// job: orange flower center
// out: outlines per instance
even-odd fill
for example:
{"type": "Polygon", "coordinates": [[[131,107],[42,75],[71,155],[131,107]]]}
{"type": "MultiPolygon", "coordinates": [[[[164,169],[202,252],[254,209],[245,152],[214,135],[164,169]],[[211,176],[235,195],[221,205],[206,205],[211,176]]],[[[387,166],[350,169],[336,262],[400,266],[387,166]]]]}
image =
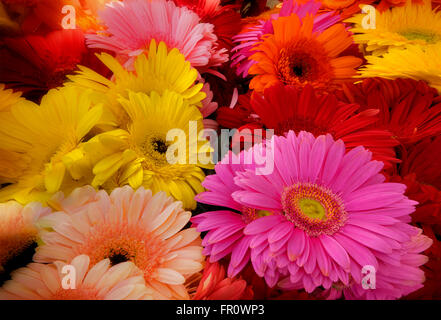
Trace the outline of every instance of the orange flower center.
{"type": "Polygon", "coordinates": [[[111,260],[112,265],[127,261],[132,261],[138,268],[144,272],[144,277],[146,281],[150,281],[154,270],[160,266],[163,261],[163,257],[167,254],[168,250],[163,241],[143,228],[137,225],[131,225],[119,222],[114,224],[103,224],[97,225],[87,237],[88,240],[76,249],[76,255],[81,254],[87,254],[91,259],[91,266],[102,260],[107,258],[111,260]]]}

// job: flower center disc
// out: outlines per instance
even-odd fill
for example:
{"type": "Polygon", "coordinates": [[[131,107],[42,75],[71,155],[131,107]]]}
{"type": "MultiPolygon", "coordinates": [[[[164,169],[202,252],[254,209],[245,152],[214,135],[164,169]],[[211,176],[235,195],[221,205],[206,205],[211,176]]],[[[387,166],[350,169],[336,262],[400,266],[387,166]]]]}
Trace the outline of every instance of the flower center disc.
{"type": "Polygon", "coordinates": [[[303,199],[298,200],[298,205],[301,211],[307,216],[312,219],[315,219],[326,220],[326,210],[319,201],[317,201],[313,199],[305,198],[301,198],[303,199]]]}
{"type": "Polygon", "coordinates": [[[156,166],[161,167],[167,164],[166,154],[169,146],[161,134],[153,132],[150,132],[146,134],[143,142],[140,144],[141,154],[147,158],[149,164],[146,169],[150,169],[156,166]]]}
{"type": "Polygon", "coordinates": [[[246,223],[250,223],[255,220],[262,217],[271,215],[274,213],[264,210],[259,210],[252,208],[244,206],[242,209],[242,217],[244,222],[246,223]]]}
{"type": "Polygon", "coordinates": [[[319,185],[308,183],[299,183],[285,188],[282,194],[282,204],[285,215],[295,226],[303,230],[311,236],[318,236],[322,234],[326,234],[331,235],[340,229],[345,223],[347,214],[344,208],[343,203],[339,196],[335,194],[330,190],[319,185]]]}
{"type": "Polygon", "coordinates": [[[323,47],[315,41],[303,39],[280,50],[277,66],[277,70],[280,81],[287,85],[296,85],[307,82],[316,83],[326,82],[331,78],[332,72],[328,58],[324,52],[323,47]]]}

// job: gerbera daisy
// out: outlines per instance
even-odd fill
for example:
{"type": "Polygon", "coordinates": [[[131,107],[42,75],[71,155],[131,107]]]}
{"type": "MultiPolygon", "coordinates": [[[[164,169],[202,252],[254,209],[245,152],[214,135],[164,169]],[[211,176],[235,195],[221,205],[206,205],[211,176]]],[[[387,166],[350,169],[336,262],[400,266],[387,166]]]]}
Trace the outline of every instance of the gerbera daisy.
{"type": "Polygon", "coordinates": [[[0,149],[7,153],[1,155],[0,180],[12,184],[0,190],[0,201],[14,199],[24,204],[30,201],[45,201],[53,194],[60,190],[68,191],[86,181],[84,180],[75,180],[68,171],[70,166],[72,153],[89,132],[100,120],[102,112],[101,106],[93,105],[88,92],[80,92],[74,88],[53,89],[44,96],[39,106],[29,101],[24,101],[15,105],[10,112],[0,113],[0,149]]]}
{"type": "Polygon", "coordinates": [[[17,91],[22,91],[24,96],[37,102],[50,89],[61,86],[66,79],[66,75],[72,73],[77,68],[77,64],[83,64],[105,75],[107,74],[105,69],[94,55],[92,51],[86,49],[84,36],[81,30],[61,30],[51,32],[43,36],[37,35],[29,35],[21,37],[2,39],[4,44],[0,50],[0,83],[6,84],[7,88],[11,88],[17,91]]]}
{"type": "Polygon", "coordinates": [[[364,79],[363,82],[355,84],[345,84],[342,91],[337,91],[336,94],[340,100],[350,103],[355,103],[360,105],[363,110],[375,108],[380,110],[379,117],[379,122],[375,124],[377,128],[384,128],[391,132],[396,139],[402,144],[407,145],[413,144],[427,137],[432,137],[441,134],[441,98],[435,89],[431,88],[423,81],[417,81],[409,79],[397,79],[392,81],[380,78],[364,79]]]}
{"type": "MultiPolygon", "coordinates": [[[[251,260],[257,274],[262,275],[268,268],[273,270],[272,277],[276,279],[288,275],[280,284],[284,286],[288,284],[295,288],[304,288],[308,293],[320,286],[328,290],[336,282],[347,286],[351,283],[361,284],[362,266],[371,265],[380,273],[390,271],[382,269],[383,264],[400,264],[401,257],[418,230],[408,224],[416,202],[410,200],[404,195],[405,185],[384,182],[384,176],[379,173],[384,165],[380,162],[371,160],[371,153],[360,146],[345,153],[345,144],[340,140],[336,141],[329,135],[316,137],[303,131],[297,136],[290,130],[286,137],[274,136],[265,149],[258,146],[251,149],[257,159],[262,151],[271,147],[274,152],[274,171],[266,175],[258,175],[252,170],[237,172],[234,181],[242,190],[235,191],[232,196],[239,204],[274,213],[251,222],[245,228],[243,233],[251,238],[251,260]]],[[[423,282],[423,276],[416,267],[414,273],[420,275],[407,283],[403,281],[396,283],[396,289],[402,294],[423,282]]],[[[426,249],[419,245],[412,253],[418,253],[426,249]]],[[[376,279],[380,288],[382,279],[376,279]]]]}
{"type": "Polygon", "coordinates": [[[403,156],[403,161],[400,167],[400,173],[404,176],[411,173],[415,173],[417,176],[420,182],[426,185],[432,185],[441,191],[441,160],[438,151],[441,150],[441,136],[438,136],[433,139],[425,139],[419,143],[409,147],[406,151],[406,155],[403,156]]]}
{"type": "Polygon", "coordinates": [[[185,57],[176,49],[172,49],[169,53],[165,43],[161,42],[157,46],[155,41],[151,40],[148,55],[139,55],[136,59],[134,65],[134,71],[128,71],[114,58],[108,54],[103,53],[97,57],[112,71],[113,75],[112,81],[108,79],[88,68],[79,66],[80,70],[77,74],[69,77],[72,82],[67,82],[65,86],[72,86],[89,89],[93,89],[97,102],[104,102],[105,109],[109,111],[105,114],[107,118],[108,123],[118,127],[126,128],[128,124],[129,118],[126,112],[117,99],[121,96],[128,97],[128,91],[141,92],[148,94],[154,91],[160,94],[167,90],[180,94],[189,105],[194,105],[203,108],[202,100],[206,98],[206,94],[202,92],[203,84],[201,83],[194,84],[198,76],[196,69],[192,68],[189,62],[185,61],[185,57]]]}
{"type": "Polygon", "coordinates": [[[243,230],[247,224],[262,215],[268,214],[265,212],[260,212],[248,207],[245,207],[233,200],[230,194],[240,189],[234,183],[233,179],[235,175],[236,171],[253,167],[244,165],[244,160],[243,155],[237,156],[230,152],[215,167],[215,174],[207,176],[201,185],[208,190],[197,195],[195,199],[199,202],[225,208],[229,210],[205,212],[194,217],[191,220],[199,232],[207,232],[202,243],[204,247],[204,255],[210,256],[209,261],[213,263],[231,254],[231,258],[228,267],[228,277],[235,277],[246,265],[250,261],[249,242],[250,239],[243,234],[243,230]]]}
{"type": "Polygon", "coordinates": [[[95,48],[101,48],[113,51],[124,61],[126,66],[130,67],[133,63],[133,57],[137,56],[147,50],[151,40],[164,41],[168,48],[177,48],[194,67],[202,68],[201,71],[217,66],[228,60],[228,56],[225,49],[219,49],[216,36],[213,32],[213,25],[200,22],[199,16],[185,7],[177,7],[173,1],[155,0],[148,1],[140,0],[125,0],[124,2],[118,1],[107,4],[105,9],[100,12],[100,18],[107,28],[105,33],[87,36],[89,46],[95,48]]]}
{"type": "Polygon", "coordinates": [[[353,39],[356,43],[364,45],[364,49],[368,52],[376,56],[381,55],[389,51],[390,48],[404,48],[409,44],[423,46],[436,43],[441,42],[441,12],[432,11],[431,1],[425,0],[423,4],[413,4],[409,0],[405,6],[391,9],[384,12],[376,12],[375,24],[375,28],[367,28],[363,27],[362,22],[366,15],[361,13],[345,21],[356,25],[350,30],[354,33],[353,39]]]}
{"type": "Polygon", "coordinates": [[[424,182],[418,180],[418,176],[414,173],[410,173],[402,176],[395,175],[389,178],[389,181],[394,182],[402,183],[406,185],[406,196],[418,202],[415,212],[412,215],[412,222],[419,224],[428,224],[441,233],[441,191],[438,189],[430,185],[424,184],[424,182]]]}
{"type": "Polygon", "coordinates": [[[1,2],[0,5],[0,34],[10,34],[19,33],[20,31],[20,27],[18,23],[19,22],[13,21],[16,19],[11,19],[10,15],[7,11],[3,2],[1,2]]]}
{"type": "Polygon", "coordinates": [[[317,300],[321,297],[314,293],[308,293],[304,290],[285,290],[277,286],[273,287],[269,287],[266,283],[264,278],[259,277],[255,272],[253,267],[251,263],[244,268],[244,270],[238,275],[245,280],[252,289],[253,293],[253,299],[256,300],[317,300]]]}
{"type": "Polygon", "coordinates": [[[50,231],[41,232],[43,244],[37,248],[34,258],[35,262],[53,262],[59,260],[67,263],[77,255],[84,254],[90,257],[90,267],[102,260],[107,258],[112,266],[129,260],[140,269],[148,287],[153,289],[161,298],[172,299],[189,299],[188,294],[184,286],[185,279],[202,269],[203,258],[199,234],[194,228],[182,229],[188,222],[192,213],[182,210],[182,203],[174,201],[163,192],[152,196],[152,192],[141,187],[135,191],[129,186],[115,189],[109,196],[104,190],[97,192],[89,186],[85,186],[83,192],[78,190],[64,200],[55,204],[62,210],[66,201],[70,211],[76,202],[70,197],[84,196],[84,191],[89,194],[88,204],[84,205],[84,200],[78,199],[81,204],[78,212],[71,214],[62,211],[51,214],[39,221],[40,225],[50,231]]]}
{"type": "Polygon", "coordinates": [[[397,174],[390,178],[391,181],[403,183],[407,185],[406,195],[411,199],[419,202],[415,211],[412,215],[412,221],[416,223],[423,223],[432,225],[433,228],[441,232],[441,161],[438,150],[441,148],[441,137],[439,136],[433,139],[427,138],[417,143],[406,148],[402,148],[401,153],[402,162],[399,167],[397,174]]]}
{"type": "Polygon", "coordinates": [[[379,109],[368,109],[361,111],[359,105],[339,102],[333,94],[317,95],[312,87],[308,85],[301,90],[294,87],[284,86],[279,84],[265,90],[264,95],[254,94],[251,102],[253,109],[266,129],[274,129],[276,135],[283,135],[290,130],[297,132],[308,131],[317,136],[329,133],[337,140],[341,139],[349,150],[361,145],[373,152],[373,159],[385,162],[388,169],[397,161],[394,148],[398,143],[387,130],[375,128],[373,125],[379,120],[379,109]]]}
{"type": "Polygon", "coordinates": [[[307,15],[301,20],[296,14],[286,17],[281,17],[273,21],[274,34],[268,35],[256,48],[256,52],[249,58],[258,62],[250,67],[249,73],[254,76],[250,83],[250,88],[262,93],[265,88],[278,83],[287,85],[302,86],[309,84],[322,90],[332,90],[340,82],[347,80],[356,74],[355,70],[361,63],[361,59],[351,56],[339,56],[342,52],[350,46],[352,42],[351,36],[346,30],[343,24],[336,24],[319,33],[313,31],[314,21],[313,16],[307,15]]]}
{"type": "Polygon", "coordinates": [[[233,5],[227,5],[221,6],[220,0],[173,0],[179,6],[185,6],[197,14],[200,18],[202,22],[212,24],[214,27],[213,33],[218,37],[219,48],[231,49],[232,45],[232,37],[240,31],[241,23],[241,16],[236,10],[237,6],[233,5]]]}
{"type": "Polygon", "coordinates": [[[8,11],[15,16],[18,16],[17,20],[20,22],[21,31],[25,34],[36,32],[42,33],[62,28],[61,23],[63,17],[62,10],[63,6],[68,5],[73,5],[77,3],[75,0],[2,0],[8,11]]]}
{"type": "Polygon", "coordinates": [[[421,234],[422,230],[417,228],[410,230],[411,238],[408,242],[404,243],[402,248],[383,261],[379,261],[379,265],[375,272],[375,289],[367,289],[355,281],[350,281],[348,285],[340,282],[334,283],[330,289],[325,291],[325,297],[327,294],[327,299],[337,299],[343,296],[348,300],[389,300],[401,298],[423,287],[423,283],[425,279],[423,268],[419,268],[429,260],[427,256],[420,254],[431,246],[433,242],[430,238],[421,234]]]}
{"type": "Polygon", "coordinates": [[[240,6],[240,12],[242,17],[254,16],[258,16],[264,12],[264,10],[268,9],[267,4],[268,0],[220,0],[223,2],[221,3],[229,4],[233,4],[239,6],[240,6]]]}
{"type": "Polygon", "coordinates": [[[364,78],[379,77],[388,79],[407,78],[426,81],[430,86],[437,89],[439,94],[441,90],[441,74],[439,70],[441,69],[441,41],[439,43],[425,46],[415,45],[407,45],[405,49],[399,48],[390,48],[388,52],[381,56],[365,56],[367,63],[359,71],[359,77],[364,78]]]}
{"type": "Polygon", "coordinates": [[[372,4],[376,0],[320,0],[322,5],[321,10],[326,11],[333,11],[337,12],[342,20],[346,18],[350,17],[357,13],[359,13],[361,9],[361,5],[365,5],[372,4]]]}
{"type": "Polygon", "coordinates": [[[217,115],[216,119],[221,126],[232,129],[241,127],[243,125],[251,122],[252,123],[256,121],[256,120],[250,116],[253,112],[251,104],[251,93],[250,91],[245,94],[238,96],[236,105],[231,105],[227,107],[220,107],[217,111],[217,115]]]}
{"type": "Polygon", "coordinates": [[[423,225],[422,227],[426,235],[430,237],[433,241],[433,245],[425,252],[428,256],[429,260],[422,268],[425,273],[426,280],[423,287],[417,291],[414,292],[406,297],[406,299],[413,300],[437,300],[441,299],[441,287],[438,285],[441,281],[441,241],[439,240],[439,236],[435,234],[430,225],[423,225]]]}
{"type": "Polygon", "coordinates": [[[21,98],[21,92],[14,92],[13,90],[9,89],[5,89],[5,85],[4,84],[0,84],[0,112],[9,111],[12,106],[17,103],[23,101],[23,98],[21,98]]]}
{"type": "MultiPolygon", "coordinates": [[[[381,12],[394,7],[398,7],[406,5],[409,1],[410,0],[381,0],[375,8],[381,12]]],[[[413,4],[414,3],[420,4],[424,2],[426,0],[411,0],[413,4]]],[[[439,0],[432,0],[431,2],[435,5],[439,0]]]]}
{"type": "Polygon", "coordinates": [[[250,58],[253,54],[255,49],[263,40],[265,36],[274,34],[273,20],[274,21],[281,17],[286,17],[295,14],[302,20],[307,14],[315,15],[314,16],[313,32],[321,32],[335,23],[339,20],[339,16],[334,16],[333,13],[328,13],[320,15],[316,15],[320,7],[320,2],[313,0],[300,4],[292,0],[285,0],[279,12],[274,13],[267,19],[260,20],[258,24],[250,26],[245,31],[233,38],[238,45],[231,51],[237,51],[232,57],[233,62],[232,66],[237,66],[237,73],[242,74],[245,78],[248,74],[249,68],[258,61],[256,61],[250,58]]]}
{"type": "Polygon", "coordinates": [[[76,24],[84,31],[88,33],[95,33],[98,31],[103,29],[103,27],[100,23],[98,15],[99,11],[104,9],[106,4],[117,0],[80,0],[80,2],[76,9],[76,24]]]}
{"type": "MultiPolygon", "coordinates": [[[[380,13],[392,7],[400,6],[405,5],[408,0],[381,0],[377,1],[373,0],[319,0],[322,4],[321,10],[326,11],[332,10],[339,13],[341,19],[345,19],[353,16],[357,13],[360,13],[361,9],[364,5],[373,5],[380,13]]],[[[422,3],[423,0],[412,0],[413,3],[422,3]]]]}
{"type": "Polygon", "coordinates": [[[240,278],[230,278],[226,277],[225,268],[219,263],[211,263],[207,262],[205,266],[203,274],[192,300],[251,300],[253,297],[253,292],[252,287],[248,285],[246,281],[240,278]]]}
{"type": "Polygon", "coordinates": [[[209,142],[198,135],[204,128],[202,122],[202,115],[196,107],[192,107],[185,103],[181,95],[171,92],[165,91],[161,97],[155,91],[149,96],[143,93],[137,93],[129,92],[129,99],[120,98],[119,101],[130,118],[130,123],[127,130],[118,129],[100,134],[93,138],[83,146],[86,159],[90,160],[93,165],[94,178],[92,182],[94,186],[102,186],[108,190],[128,184],[135,188],[142,186],[149,188],[154,192],[163,191],[184,203],[184,207],[194,209],[196,204],[194,196],[203,191],[201,183],[205,176],[201,168],[213,168],[210,156],[211,150],[209,142]],[[185,135],[182,142],[181,137],[170,137],[176,140],[167,140],[171,130],[176,130],[185,135]],[[202,156],[207,159],[206,163],[201,162],[202,156]]]}
{"type": "Polygon", "coordinates": [[[9,202],[0,204],[0,274],[4,269],[5,265],[10,259],[15,257],[37,240],[38,231],[34,223],[41,217],[49,213],[51,209],[47,208],[43,208],[40,203],[30,203],[24,207],[16,202],[9,202]]]}
{"type": "Polygon", "coordinates": [[[26,267],[19,269],[12,273],[12,280],[8,281],[0,290],[0,299],[3,300],[149,300],[153,299],[153,291],[145,286],[145,282],[142,276],[142,272],[131,262],[125,262],[111,267],[110,259],[105,259],[93,265],[90,264],[90,258],[86,255],[78,255],[67,264],[73,267],[75,271],[75,279],[74,288],[63,288],[63,278],[67,276],[63,271],[64,263],[59,261],[48,265],[44,264],[32,263],[26,267]]]}

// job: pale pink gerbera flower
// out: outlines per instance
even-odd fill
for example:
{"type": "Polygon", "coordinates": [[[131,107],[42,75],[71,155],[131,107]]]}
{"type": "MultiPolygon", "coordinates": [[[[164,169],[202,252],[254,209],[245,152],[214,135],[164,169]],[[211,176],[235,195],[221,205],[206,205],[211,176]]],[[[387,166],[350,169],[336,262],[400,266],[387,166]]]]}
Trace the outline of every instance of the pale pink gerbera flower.
{"type": "Polygon", "coordinates": [[[92,265],[108,257],[112,265],[131,260],[143,273],[147,286],[155,290],[159,299],[189,299],[184,285],[186,278],[202,269],[203,260],[200,234],[193,228],[181,230],[189,221],[192,213],[182,210],[182,202],[174,201],[164,193],[160,192],[152,196],[152,192],[141,187],[135,191],[129,186],[114,189],[110,196],[104,191],[95,192],[91,187],[81,188],[65,199],[59,196],[49,203],[60,211],[49,215],[39,221],[40,228],[45,228],[41,235],[44,244],[38,247],[33,261],[40,262],[69,261],[78,255],[85,254],[90,257],[92,265]],[[74,207],[78,202],[78,210],[74,207]]]}
{"type": "Polygon", "coordinates": [[[339,21],[340,17],[333,12],[318,14],[319,9],[321,6],[321,2],[315,0],[311,0],[303,4],[299,4],[293,0],[284,0],[279,12],[271,15],[269,19],[265,20],[260,20],[258,24],[250,27],[245,31],[233,37],[233,42],[238,43],[231,51],[235,52],[231,58],[233,62],[231,66],[237,66],[237,74],[246,77],[249,69],[256,61],[249,59],[255,52],[253,49],[257,47],[264,36],[270,34],[274,33],[272,22],[280,17],[284,17],[296,14],[301,20],[308,14],[314,16],[314,22],[313,31],[320,33],[339,21]]]}
{"type": "Polygon", "coordinates": [[[91,267],[89,257],[85,255],[79,255],[69,262],[69,267],[63,270],[66,264],[61,262],[49,264],[30,263],[27,267],[16,270],[12,274],[12,280],[7,281],[0,290],[0,300],[149,300],[153,299],[153,291],[146,287],[141,271],[131,262],[121,263],[112,267],[109,259],[103,260],[91,267]]]}
{"type": "Polygon", "coordinates": [[[148,49],[150,41],[154,38],[157,42],[164,41],[168,48],[177,48],[193,66],[198,68],[202,72],[206,71],[211,67],[220,65],[229,59],[225,49],[219,49],[216,36],[213,32],[213,24],[201,23],[198,15],[185,7],[177,7],[173,1],[157,0],[125,0],[124,2],[118,1],[107,4],[105,9],[101,11],[99,15],[107,30],[101,34],[86,36],[89,47],[105,49],[113,51],[122,59],[127,61],[126,66],[130,68],[135,57],[148,49]]]}
{"type": "Polygon", "coordinates": [[[37,240],[38,230],[35,223],[39,218],[50,213],[52,211],[48,208],[43,208],[40,203],[31,203],[25,206],[23,206],[13,200],[9,202],[0,204],[0,271],[1,273],[6,263],[11,259],[15,257],[37,240]]]}
{"type": "MultiPolygon", "coordinates": [[[[331,135],[315,137],[310,133],[302,132],[297,136],[290,130],[286,137],[276,137],[266,146],[274,151],[274,171],[266,175],[258,175],[252,170],[237,172],[234,181],[242,190],[233,192],[233,198],[242,205],[275,213],[250,222],[244,229],[244,234],[251,237],[251,260],[257,274],[263,276],[267,269],[273,270],[272,276],[280,280],[287,273],[287,277],[279,284],[285,287],[302,288],[309,292],[320,286],[328,290],[334,284],[349,285],[355,283],[360,284],[363,267],[369,265],[374,267],[379,274],[385,274],[391,271],[385,265],[404,265],[402,256],[415,234],[415,228],[409,224],[416,202],[410,200],[404,195],[405,185],[396,183],[385,183],[381,171],[384,163],[371,160],[371,153],[361,146],[347,152],[342,140],[334,141],[331,135]]],[[[402,281],[394,284],[403,295],[425,279],[421,277],[408,282],[402,281]]],[[[376,284],[387,285],[390,281],[380,277],[376,284]]],[[[421,252],[425,246],[420,246],[413,254],[421,252]]],[[[257,152],[255,146],[247,152],[257,152]]]]}

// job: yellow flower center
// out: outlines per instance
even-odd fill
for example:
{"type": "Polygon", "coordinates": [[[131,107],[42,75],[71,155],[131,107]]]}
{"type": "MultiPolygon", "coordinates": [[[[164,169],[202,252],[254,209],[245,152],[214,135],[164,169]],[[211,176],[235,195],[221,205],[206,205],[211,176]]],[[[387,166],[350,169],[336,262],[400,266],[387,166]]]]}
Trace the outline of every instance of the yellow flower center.
{"type": "Polygon", "coordinates": [[[298,200],[298,206],[302,212],[304,214],[309,217],[309,218],[314,219],[326,220],[326,210],[320,202],[316,200],[307,198],[302,198],[298,200]]]}
{"type": "Polygon", "coordinates": [[[326,234],[331,235],[340,229],[346,223],[347,215],[341,198],[330,190],[322,186],[309,183],[298,183],[285,188],[282,194],[282,201],[283,211],[287,219],[293,223],[297,227],[303,230],[311,236],[318,236],[322,234],[326,234]]]}
{"type": "Polygon", "coordinates": [[[249,223],[261,217],[273,215],[273,213],[265,210],[259,210],[252,208],[247,207],[243,207],[242,210],[243,220],[247,223],[249,223]]]}

